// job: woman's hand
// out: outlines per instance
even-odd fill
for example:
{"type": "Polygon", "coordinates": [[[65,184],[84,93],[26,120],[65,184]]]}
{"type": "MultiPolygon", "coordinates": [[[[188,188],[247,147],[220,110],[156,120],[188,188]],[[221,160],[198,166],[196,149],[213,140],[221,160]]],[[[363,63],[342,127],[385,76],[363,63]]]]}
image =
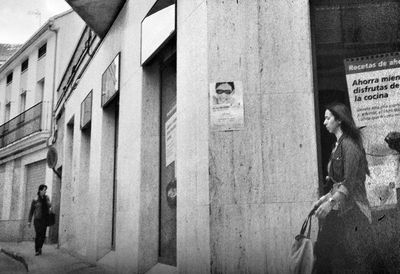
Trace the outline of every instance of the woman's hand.
{"type": "Polygon", "coordinates": [[[31,222],[28,222],[28,228],[32,227],[31,226],[31,222]]]}
{"type": "Polygon", "coordinates": [[[320,205],[326,201],[331,197],[330,193],[329,193],[321,197],[320,198],[320,199],[314,202],[312,206],[312,214],[314,214],[316,210],[320,207],[320,205]]]}
{"type": "Polygon", "coordinates": [[[313,204],[311,210],[313,215],[314,213],[315,215],[315,212],[318,208],[320,206],[321,202],[319,199],[317,202],[316,200],[313,204]]]}
{"type": "Polygon", "coordinates": [[[330,202],[328,201],[326,201],[322,203],[315,212],[315,216],[320,219],[322,219],[326,217],[328,213],[332,210],[332,206],[330,202]]]}

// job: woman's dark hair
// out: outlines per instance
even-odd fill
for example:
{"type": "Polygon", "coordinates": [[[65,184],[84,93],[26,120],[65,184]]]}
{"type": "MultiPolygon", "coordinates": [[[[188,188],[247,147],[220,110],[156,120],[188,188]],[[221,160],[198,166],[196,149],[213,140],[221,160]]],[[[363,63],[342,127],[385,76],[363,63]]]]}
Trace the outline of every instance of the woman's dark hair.
{"type": "MultiPolygon", "coordinates": [[[[356,126],[351,114],[350,110],[347,106],[342,103],[332,103],[325,108],[330,111],[335,118],[337,120],[341,122],[340,125],[343,134],[351,138],[357,145],[364,155],[365,161],[366,161],[365,155],[365,151],[363,145],[362,135],[360,129],[356,126]]],[[[367,173],[369,176],[369,170],[367,165],[367,173]]]]}
{"type": "Polygon", "coordinates": [[[42,205],[41,208],[43,216],[47,216],[49,211],[49,205],[46,196],[41,197],[40,195],[40,191],[47,189],[47,186],[43,184],[42,184],[40,185],[39,185],[37,194],[38,196],[38,200],[41,201],[42,205]]]}
{"type": "Polygon", "coordinates": [[[47,186],[44,184],[40,184],[42,185],[39,185],[37,193],[37,194],[40,198],[40,191],[43,191],[41,190],[46,189],[47,191],[47,186]]]}
{"type": "Polygon", "coordinates": [[[353,139],[360,148],[362,148],[362,137],[361,132],[357,126],[356,126],[351,114],[351,113],[348,107],[341,103],[334,103],[326,107],[332,114],[335,118],[337,120],[341,122],[340,125],[341,129],[345,135],[346,135],[353,139]]]}
{"type": "Polygon", "coordinates": [[[234,82],[217,82],[215,86],[215,88],[217,88],[221,85],[224,84],[228,84],[232,89],[232,90],[236,89],[234,87],[234,82]]]}

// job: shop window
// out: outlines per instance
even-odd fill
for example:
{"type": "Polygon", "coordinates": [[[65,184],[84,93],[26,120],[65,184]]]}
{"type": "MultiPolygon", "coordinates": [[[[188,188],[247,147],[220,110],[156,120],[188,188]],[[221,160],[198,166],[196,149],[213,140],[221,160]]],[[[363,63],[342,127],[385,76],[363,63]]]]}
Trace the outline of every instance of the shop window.
{"type": "MultiPolygon", "coordinates": [[[[326,192],[332,187],[323,182],[327,172],[326,168],[335,139],[333,135],[329,134],[323,124],[323,117],[326,105],[335,102],[341,102],[351,108],[354,95],[348,92],[347,74],[345,65],[347,60],[365,60],[383,56],[397,56],[400,49],[400,1],[384,0],[379,1],[373,0],[310,0],[312,33],[314,52],[315,100],[317,107],[316,111],[319,145],[319,171],[321,180],[320,189],[321,194],[326,192]]],[[[366,148],[367,156],[372,168],[371,162],[375,161],[371,146],[366,148]]],[[[379,161],[383,161],[384,157],[381,157],[379,161]]],[[[378,140],[383,144],[383,140],[378,140]]]]}
{"type": "Polygon", "coordinates": [[[11,84],[13,80],[13,73],[12,72],[8,74],[7,77],[6,81],[7,85],[11,84]]]}
{"type": "Polygon", "coordinates": [[[103,199],[103,213],[106,218],[102,218],[100,225],[101,229],[97,233],[102,236],[98,240],[98,246],[99,254],[106,254],[111,250],[115,250],[116,246],[117,232],[116,226],[117,222],[117,207],[118,169],[118,147],[119,125],[119,97],[117,94],[103,109],[103,115],[101,143],[101,161],[100,165],[101,171],[100,175],[101,179],[100,189],[102,193],[106,193],[103,199]]]}
{"type": "Polygon", "coordinates": [[[38,59],[39,59],[45,55],[47,50],[47,43],[45,44],[39,48],[38,53],[38,59]]]}

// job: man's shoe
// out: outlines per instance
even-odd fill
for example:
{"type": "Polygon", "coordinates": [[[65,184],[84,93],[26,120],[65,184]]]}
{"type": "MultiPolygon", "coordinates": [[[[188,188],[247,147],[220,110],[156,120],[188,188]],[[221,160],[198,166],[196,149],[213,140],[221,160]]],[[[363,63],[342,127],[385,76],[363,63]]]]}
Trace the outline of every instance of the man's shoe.
{"type": "Polygon", "coordinates": [[[38,249],[40,250],[38,251],[40,256],[42,253],[42,249],[38,249]]]}
{"type": "Polygon", "coordinates": [[[41,255],[40,254],[40,252],[38,250],[36,253],[35,251],[35,256],[41,255]]]}

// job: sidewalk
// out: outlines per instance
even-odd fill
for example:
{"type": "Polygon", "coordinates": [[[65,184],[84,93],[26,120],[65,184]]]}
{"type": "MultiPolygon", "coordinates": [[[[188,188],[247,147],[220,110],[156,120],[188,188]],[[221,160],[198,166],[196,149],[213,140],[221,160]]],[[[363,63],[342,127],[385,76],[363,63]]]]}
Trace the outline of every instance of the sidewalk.
{"type": "Polygon", "coordinates": [[[0,252],[0,273],[26,273],[25,267],[21,263],[14,259],[9,256],[5,255],[5,254],[0,252]]]}
{"type": "Polygon", "coordinates": [[[9,272],[10,265],[0,265],[0,273],[13,273],[17,274],[22,273],[35,273],[39,274],[55,273],[59,274],[74,273],[82,274],[91,273],[108,274],[113,272],[95,264],[92,264],[80,258],[74,257],[62,249],[57,249],[57,245],[44,245],[42,250],[43,254],[39,256],[35,256],[34,251],[34,242],[0,242],[1,256],[9,255],[7,257],[13,258],[14,264],[17,262],[22,266],[19,269],[14,267],[12,272],[9,272]]]}

